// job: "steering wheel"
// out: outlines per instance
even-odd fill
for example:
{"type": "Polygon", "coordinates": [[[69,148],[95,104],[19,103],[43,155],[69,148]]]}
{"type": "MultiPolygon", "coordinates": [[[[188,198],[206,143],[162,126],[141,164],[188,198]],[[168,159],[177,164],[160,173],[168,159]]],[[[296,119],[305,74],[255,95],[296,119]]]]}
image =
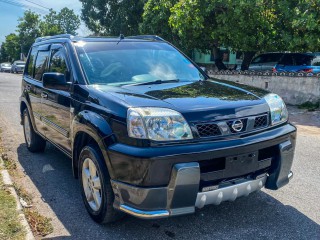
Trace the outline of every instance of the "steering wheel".
{"type": "Polygon", "coordinates": [[[111,76],[112,75],[116,75],[113,77],[119,77],[120,72],[121,74],[121,69],[124,69],[124,65],[120,62],[114,62],[109,65],[105,69],[101,71],[100,76],[101,77],[102,77],[106,78],[111,76]]]}

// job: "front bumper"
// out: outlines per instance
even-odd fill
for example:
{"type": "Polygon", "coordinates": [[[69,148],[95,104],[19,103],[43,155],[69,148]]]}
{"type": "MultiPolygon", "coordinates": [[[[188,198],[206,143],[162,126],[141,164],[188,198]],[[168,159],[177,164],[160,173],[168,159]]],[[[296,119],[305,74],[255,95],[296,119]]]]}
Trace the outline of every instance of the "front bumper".
{"type": "MultiPolygon", "coordinates": [[[[167,159],[161,158],[161,162],[152,162],[158,166],[158,171],[154,172],[155,177],[164,180],[163,175],[164,168],[161,168],[161,163],[172,160],[172,157],[176,162],[172,166],[169,172],[169,180],[167,184],[160,186],[146,186],[123,182],[115,179],[111,181],[115,196],[114,207],[132,215],[142,218],[159,218],[191,213],[195,212],[195,207],[200,208],[209,204],[219,204],[224,201],[233,201],[239,197],[247,195],[264,187],[275,190],[287,184],[292,176],[291,168],[294,154],[296,132],[294,127],[289,124],[277,129],[283,134],[273,135],[272,139],[261,142],[253,142],[244,146],[228,149],[216,149],[212,155],[219,157],[222,153],[228,160],[228,156],[232,156],[236,153],[241,154],[256,151],[260,154],[265,154],[264,150],[260,152],[261,149],[266,149],[272,151],[268,156],[273,156],[267,160],[254,158],[249,161],[260,161],[254,170],[250,168],[254,165],[250,164],[248,169],[242,167],[236,164],[236,172],[233,165],[231,169],[204,173],[201,167],[201,157],[209,152],[191,153],[189,158],[187,154],[168,156],[167,159]],[[212,180],[207,182],[212,184],[201,185],[207,179],[212,180]],[[234,175],[239,170],[242,174],[234,175]],[[220,175],[220,182],[215,181],[220,175]]],[[[135,168],[138,176],[141,169],[135,168]]],[[[121,167],[125,168],[124,163],[121,167]]],[[[155,159],[149,159],[151,162],[155,159]]],[[[150,182],[154,181],[149,178],[150,182]]]]}

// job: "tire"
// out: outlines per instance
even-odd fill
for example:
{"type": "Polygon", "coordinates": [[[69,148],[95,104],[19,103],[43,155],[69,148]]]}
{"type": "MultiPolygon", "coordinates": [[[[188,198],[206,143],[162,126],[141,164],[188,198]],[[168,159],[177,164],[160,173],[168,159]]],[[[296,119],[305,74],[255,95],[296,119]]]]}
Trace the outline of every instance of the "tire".
{"type": "Polygon", "coordinates": [[[25,140],[27,147],[29,151],[34,153],[37,152],[42,152],[45,150],[46,144],[46,140],[44,139],[34,131],[31,121],[29,113],[27,109],[25,109],[23,113],[23,125],[25,140]]]}
{"type": "Polygon", "coordinates": [[[90,145],[85,147],[84,147],[80,154],[79,159],[79,174],[81,189],[81,193],[83,201],[87,211],[92,219],[96,222],[100,224],[104,224],[114,222],[122,218],[125,214],[117,210],[113,207],[114,195],[112,187],[110,181],[110,177],[106,166],[104,162],[102,154],[98,146],[94,145],[90,145]]]}

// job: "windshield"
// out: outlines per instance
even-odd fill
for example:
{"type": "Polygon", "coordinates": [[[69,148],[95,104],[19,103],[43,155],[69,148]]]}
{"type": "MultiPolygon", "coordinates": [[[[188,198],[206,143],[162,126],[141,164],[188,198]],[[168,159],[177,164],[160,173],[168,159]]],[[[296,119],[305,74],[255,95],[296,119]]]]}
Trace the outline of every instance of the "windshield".
{"type": "Polygon", "coordinates": [[[170,80],[191,81],[204,80],[205,78],[193,64],[179,52],[169,44],[156,42],[79,42],[75,44],[79,57],[82,66],[90,84],[99,84],[118,85],[137,84],[162,80],[170,80]]]}

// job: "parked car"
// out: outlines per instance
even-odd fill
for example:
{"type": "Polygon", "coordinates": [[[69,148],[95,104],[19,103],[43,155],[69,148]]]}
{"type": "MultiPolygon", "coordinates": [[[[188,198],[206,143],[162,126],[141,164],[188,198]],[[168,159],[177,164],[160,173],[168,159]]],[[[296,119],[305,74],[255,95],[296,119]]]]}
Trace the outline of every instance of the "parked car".
{"type": "Polygon", "coordinates": [[[0,66],[0,72],[10,72],[11,70],[11,64],[6,62],[5,63],[1,63],[0,66]]]}
{"type": "Polygon", "coordinates": [[[14,61],[11,67],[11,73],[22,73],[24,71],[25,65],[26,63],[23,61],[14,61]]]}
{"type": "Polygon", "coordinates": [[[319,73],[320,71],[320,57],[314,54],[304,53],[287,53],[282,56],[280,60],[275,66],[273,70],[275,72],[300,72],[315,73],[319,73]]]}
{"type": "Polygon", "coordinates": [[[100,224],[118,220],[126,213],[141,218],[152,219],[194,213],[196,207],[201,208],[209,204],[218,204],[245,196],[264,187],[276,190],[287,184],[293,175],[291,171],[296,139],[296,128],[288,122],[288,113],[284,102],[279,96],[260,89],[210,78],[200,67],[169,43],[156,36],[139,36],[127,38],[84,38],[67,35],[60,35],[37,39],[30,51],[23,77],[20,110],[26,145],[30,152],[44,152],[47,141],[54,145],[71,159],[74,176],[80,180],[82,198],[89,215],[100,224]]]}
{"type": "Polygon", "coordinates": [[[272,53],[267,53],[261,54],[255,57],[251,62],[249,66],[249,70],[256,71],[269,71],[273,70],[274,66],[279,62],[284,53],[279,52],[276,52],[272,53]]]}

